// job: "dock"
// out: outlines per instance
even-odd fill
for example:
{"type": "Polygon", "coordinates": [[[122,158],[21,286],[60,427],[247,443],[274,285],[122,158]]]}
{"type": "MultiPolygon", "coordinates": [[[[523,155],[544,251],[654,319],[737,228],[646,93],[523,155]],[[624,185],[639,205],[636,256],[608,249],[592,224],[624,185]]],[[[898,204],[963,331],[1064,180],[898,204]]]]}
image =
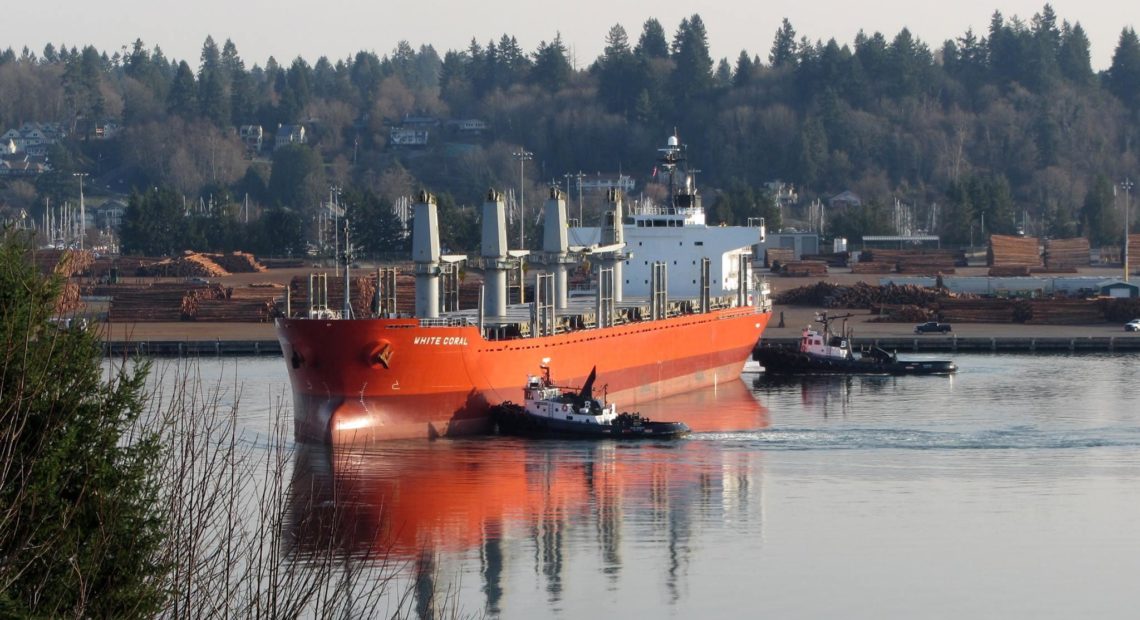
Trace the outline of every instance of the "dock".
{"type": "MultiPolygon", "coordinates": [[[[904,353],[1096,353],[1129,353],[1140,352],[1140,337],[1120,336],[1046,337],[984,337],[980,336],[956,337],[889,337],[856,339],[855,346],[877,346],[889,351],[904,353]]],[[[276,340],[215,340],[165,340],[109,341],[102,344],[106,356],[138,355],[157,357],[237,357],[282,356],[281,344],[276,340]]],[[[799,339],[782,337],[770,338],[764,337],[763,344],[795,347],[799,339]]]]}
{"type": "MultiPolygon", "coordinates": [[[[911,353],[938,352],[1019,353],[1128,352],[1140,352],[1140,338],[1133,336],[1087,336],[1073,337],[1057,336],[1039,337],[1023,336],[1001,337],[979,336],[954,336],[940,337],[927,335],[915,337],[899,336],[893,337],[857,338],[853,343],[855,348],[874,345],[888,351],[911,353]]],[[[762,342],[766,344],[793,347],[798,345],[799,339],[782,337],[772,338],[764,337],[762,342]]]]}

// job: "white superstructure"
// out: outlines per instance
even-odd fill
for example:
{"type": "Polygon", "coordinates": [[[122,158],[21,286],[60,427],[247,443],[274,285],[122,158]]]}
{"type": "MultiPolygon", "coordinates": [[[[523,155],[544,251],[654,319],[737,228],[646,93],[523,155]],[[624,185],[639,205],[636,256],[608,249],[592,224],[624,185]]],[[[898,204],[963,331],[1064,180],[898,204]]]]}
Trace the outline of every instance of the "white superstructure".
{"type": "MultiPolygon", "coordinates": [[[[621,278],[625,294],[636,297],[648,296],[651,292],[652,264],[659,262],[666,263],[668,292],[671,297],[697,297],[701,288],[699,264],[702,258],[710,258],[710,295],[719,296],[734,293],[740,289],[740,255],[753,254],[753,246],[765,240],[764,222],[754,226],[707,226],[704,210],[690,174],[680,168],[683,152],[676,136],[671,136],[666,148],[660,149],[662,173],[668,176],[670,188],[670,205],[624,205],[630,212],[623,217],[625,250],[628,255],[622,264],[621,278]]],[[[603,244],[601,229],[597,227],[572,227],[569,232],[570,246],[587,246],[603,244]]]]}

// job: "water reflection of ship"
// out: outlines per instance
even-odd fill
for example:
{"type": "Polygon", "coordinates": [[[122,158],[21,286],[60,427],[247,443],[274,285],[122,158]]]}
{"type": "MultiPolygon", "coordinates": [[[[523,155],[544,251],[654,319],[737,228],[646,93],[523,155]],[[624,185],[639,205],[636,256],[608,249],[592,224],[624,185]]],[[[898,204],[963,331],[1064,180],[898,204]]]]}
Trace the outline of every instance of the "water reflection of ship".
{"type": "Polygon", "coordinates": [[[569,564],[600,560],[607,588],[618,591],[623,571],[643,573],[661,570],[664,587],[679,597],[693,550],[694,520],[710,519],[710,511],[721,511],[719,518],[742,522],[759,518],[758,452],[724,452],[711,442],[689,441],[679,448],[660,443],[629,446],[605,442],[560,442],[536,445],[512,438],[390,445],[350,451],[313,445],[300,446],[296,457],[290,508],[286,520],[292,532],[293,551],[302,558],[331,550],[339,559],[388,564],[414,582],[415,614],[430,615],[440,596],[456,596],[461,565],[478,560],[484,612],[496,615],[512,591],[510,565],[531,561],[551,604],[563,598],[569,564]],[[629,561],[629,545],[646,543],[663,539],[668,544],[666,565],[648,564],[639,552],[629,561]]]}
{"type": "Polygon", "coordinates": [[[769,426],[768,410],[755,397],[744,379],[727,381],[711,388],[697,390],[638,405],[639,412],[651,419],[674,419],[686,423],[694,433],[747,431],[760,429],[769,426]]]}
{"type": "Polygon", "coordinates": [[[799,388],[801,401],[807,410],[819,413],[825,418],[837,415],[843,416],[847,414],[853,395],[862,392],[881,392],[897,382],[898,377],[886,375],[772,375],[766,373],[753,376],[752,389],[761,394],[788,393],[799,388]]]}

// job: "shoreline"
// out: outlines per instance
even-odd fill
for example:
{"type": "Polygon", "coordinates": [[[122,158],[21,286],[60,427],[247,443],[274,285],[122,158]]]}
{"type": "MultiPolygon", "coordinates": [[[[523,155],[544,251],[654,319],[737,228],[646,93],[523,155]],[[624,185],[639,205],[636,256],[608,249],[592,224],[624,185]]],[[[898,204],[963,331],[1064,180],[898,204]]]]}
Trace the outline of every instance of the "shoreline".
{"type": "MultiPolygon", "coordinates": [[[[776,305],[771,320],[762,337],[764,343],[780,344],[797,342],[804,327],[813,324],[817,314],[826,311],[833,317],[852,314],[846,323],[856,345],[871,344],[901,351],[1140,351],[1140,332],[1124,332],[1122,323],[1055,325],[1008,323],[953,323],[950,335],[917,335],[913,333],[914,323],[878,322],[870,310],[776,305]]],[[[183,321],[177,322],[103,323],[98,325],[107,355],[143,351],[153,355],[281,355],[273,323],[242,322],[236,323],[183,321]]],[[[825,277],[767,277],[773,294],[822,281],[843,285],[863,282],[878,286],[880,279],[891,275],[862,275],[834,269],[825,277]]],[[[302,268],[245,274],[238,274],[216,279],[228,287],[267,281],[285,284],[294,275],[318,270],[302,268]]],[[[1109,277],[1118,273],[1116,269],[1091,267],[1081,270],[1082,274],[1109,277]]],[[[984,267],[959,268],[959,275],[983,275],[984,267]]],[[[836,330],[844,321],[836,321],[836,330]]]]}

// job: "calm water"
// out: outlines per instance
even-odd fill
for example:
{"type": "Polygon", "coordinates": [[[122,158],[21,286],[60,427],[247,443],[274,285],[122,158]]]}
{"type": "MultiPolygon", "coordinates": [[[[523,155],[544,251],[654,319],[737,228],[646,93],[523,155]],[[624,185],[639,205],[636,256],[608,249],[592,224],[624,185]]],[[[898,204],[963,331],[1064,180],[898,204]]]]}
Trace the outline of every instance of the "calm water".
{"type": "MultiPolygon", "coordinates": [[[[297,445],[288,515],[298,553],[329,543],[310,518],[341,524],[336,552],[353,557],[385,556],[415,593],[417,610],[444,599],[460,612],[514,618],[547,617],[925,617],[1135,617],[1140,601],[1140,431],[1140,356],[1082,356],[958,355],[959,375],[948,377],[770,379],[746,373],[741,381],[662,401],[640,410],[654,419],[683,419],[696,431],[690,438],[671,442],[622,443],[491,438],[390,443],[346,454],[297,445]]],[[[242,386],[241,424],[248,442],[264,436],[287,389],[281,359],[202,361],[202,377],[242,386]]]]}

